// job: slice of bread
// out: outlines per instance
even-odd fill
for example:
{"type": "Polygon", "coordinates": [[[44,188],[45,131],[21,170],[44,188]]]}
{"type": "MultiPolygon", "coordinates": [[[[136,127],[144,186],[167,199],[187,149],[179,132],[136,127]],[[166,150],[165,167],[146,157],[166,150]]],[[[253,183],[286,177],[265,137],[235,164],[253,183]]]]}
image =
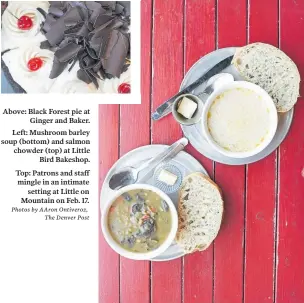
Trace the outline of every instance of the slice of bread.
{"type": "Polygon", "coordinates": [[[181,187],[178,206],[179,224],[176,238],[177,242],[183,249],[186,254],[204,250],[210,245],[217,235],[221,224],[223,212],[223,201],[220,188],[208,177],[201,173],[192,173],[185,178],[181,187]]]}
{"type": "Polygon", "coordinates": [[[238,49],[235,54],[232,63],[244,79],[260,86],[271,96],[277,108],[278,112],[286,112],[290,110],[297,101],[299,94],[300,75],[296,65],[286,54],[277,48],[271,45],[262,43],[253,43],[238,49]]]}

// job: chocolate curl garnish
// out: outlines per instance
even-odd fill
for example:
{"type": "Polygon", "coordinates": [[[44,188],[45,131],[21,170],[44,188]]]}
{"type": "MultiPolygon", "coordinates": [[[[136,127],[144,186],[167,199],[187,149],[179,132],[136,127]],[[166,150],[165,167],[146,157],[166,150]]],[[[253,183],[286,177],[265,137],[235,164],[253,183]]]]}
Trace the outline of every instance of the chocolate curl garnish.
{"type": "Polygon", "coordinates": [[[98,89],[98,83],[97,79],[101,77],[106,78],[120,77],[121,73],[127,70],[128,66],[126,60],[130,54],[130,34],[128,33],[130,22],[130,1],[50,1],[50,7],[44,23],[41,29],[42,33],[46,36],[47,40],[41,43],[41,48],[48,49],[55,51],[53,66],[50,77],[52,79],[58,77],[70,63],[69,72],[78,60],[80,69],[77,73],[78,78],[87,83],[93,83],[98,89]]]}
{"type": "Polygon", "coordinates": [[[46,39],[45,41],[41,42],[40,47],[42,49],[51,49],[52,46],[50,44],[46,39]]]}
{"type": "Polygon", "coordinates": [[[101,52],[101,61],[104,69],[106,73],[110,74],[116,77],[120,77],[125,61],[128,52],[129,46],[129,41],[126,35],[123,34],[117,30],[110,31],[103,49],[101,52]]]}
{"type": "Polygon", "coordinates": [[[49,9],[49,13],[55,17],[62,17],[64,15],[64,11],[59,8],[60,7],[51,6],[49,9]]]}
{"type": "Polygon", "coordinates": [[[60,49],[57,50],[54,55],[54,59],[53,66],[51,71],[50,78],[51,79],[57,78],[63,71],[69,62],[74,59],[83,48],[81,45],[78,45],[72,42],[60,49]]]}
{"type": "Polygon", "coordinates": [[[47,13],[41,8],[37,8],[37,10],[46,20],[47,13]]]}

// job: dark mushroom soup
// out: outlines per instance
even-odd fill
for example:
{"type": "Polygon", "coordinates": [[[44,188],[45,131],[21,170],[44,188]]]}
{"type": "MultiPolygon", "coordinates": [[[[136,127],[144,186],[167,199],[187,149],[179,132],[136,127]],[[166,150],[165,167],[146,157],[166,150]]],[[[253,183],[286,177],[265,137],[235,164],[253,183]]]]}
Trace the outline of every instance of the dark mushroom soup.
{"type": "Polygon", "coordinates": [[[172,226],[171,215],[168,204],[158,195],[154,192],[150,190],[142,190],[132,190],[123,194],[115,200],[110,209],[108,217],[108,223],[110,232],[114,240],[125,249],[126,249],[132,252],[144,253],[156,249],[165,241],[169,234],[172,226]]]}

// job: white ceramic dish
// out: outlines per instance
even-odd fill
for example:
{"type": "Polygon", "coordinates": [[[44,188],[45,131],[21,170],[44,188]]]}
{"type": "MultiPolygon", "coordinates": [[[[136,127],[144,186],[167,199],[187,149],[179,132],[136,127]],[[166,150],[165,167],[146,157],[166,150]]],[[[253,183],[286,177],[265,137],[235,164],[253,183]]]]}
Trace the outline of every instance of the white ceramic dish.
{"type": "Polygon", "coordinates": [[[173,242],[176,235],[177,230],[178,226],[178,215],[175,207],[170,197],[163,192],[159,189],[151,185],[145,184],[133,184],[123,188],[119,190],[107,201],[102,213],[101,222],[102,229],[105,239],[112,249],[121,255],[127,258],[135,260],[148,260],[154,258],[158,256],[168,249],[173,242]],[[146,253],[137,253],[126,250],[117,243],[112,237],[109,230],[108,225],[108,213],[111,206],[114,201],[120,196],[124,193],[131,190],[135,190],[138,189],[150,190],[154,192],[164,200],[165,200],[168,205],[172,220],[172,224],[170,232],[166,240],[156,249],[146,253]]]}
{"type": "Polygon", "coordinates": [[[277,128],[278,121],[278,117],[276,108],[272,99],[265,90],[258,86],[252,83],[244,81],[235,81],[222,86],[211,94],[206,101],[204,105],[203,113],[202,118],[203,123],[202,124],[203,132],[206,138],[209,143],[215,150],[224,155],[229,157],[238,158],[245,158],[253,156],[259,153],[265,149],[269,145],[273,138],[276,132],[277,128]],[[258,96],[260,96],[265,103],[266,103],[269,110],[269,118],[270,120],[268,133],[262,143],[252,150],[244,152],[235,152],[227,150],[222,147],[215,142],[210,133],[208,129],[208,120],[207,116],[210,108],[214,101],[218,96],[226,91],[233,89],[239,89],[237,88],[245,89],[249,89],[258,96]]]}
{"type": "Polygon", "coordinates": [[[177,122],[182,124],[185,125],[192,125],[197,123],[201,120],[203,111],[203,103],[201,99],[197,96],[192,94],[184,94],[178,97],[177,97],[173,104],[172,111],[173,116],[177,122]],[[186,118],[178,112],[178,108],[180,101],[185,97],[187,97],[193,101],[197,104],[197,108],[195,112],[191,118],[186,118]]]}
{"type": "MultiPolygon", "coordinates": [[[[251,157],[241,158],[229,157],[220,153],[211,146],[204,135],[202,129],[202,120],[198,123],[194,125],[180,125],[186,138],[188,138],[191,144],[195,149],[208,158],[217,162],[229,165],[242,165],[256,162],[264,158],[277,149],[288,133],[292,122],[294,109],[292,109],[285,113],[278,113],[278,125],[276,133],[270,144],[261,152],[251,157]]],[[[195,81],[205,72],[221,61],[229,56],[234,55],[237,48],[233,47],[219,49],[206,55],[201,58],[190,68],[182,82],[180,89],[181,90],[195,81]]],[[[221,72],[226,73],[231,73],[234,77],[235,80],[243,80],[237,71],[233,66],[230,66],[221,72]]],[[[192,93],[198,95],[204,91],[206,83],[204,83],[191,92],[192,93]]],[[[205,94],[200,98],[205,100],[205,94]]]]}
{"type": "MultiPolygon", "coordinates": [[[[123,156],[116,162],[114,164],[106,176],[103,183],[100,195],[100,205],[101,213],[103,213],[107,203],[116,193],[116,191],[111,190],[108,183],[112,175],[126,166],[132,166],[137,167],[148,160],[162,152],[169,146],[167,145],[153,144],[137,148],[129,152],[123,156]]],[[[203,166],[193,157],[189,154],[183,151],[182,151],[167,164],[173,165],[179,169],[183,177],[194,172],[200,172],[208,176],[207,172],[203,166]]],[[[151,261],[167,261],[176,259],[184,256],[184,250],[174,241],[166,251],[156,257],[151,259],[151,261]]],[[[168,194],[177,208],[178,198],[178,191],[168,194]]],[[[146,184],[150,184],[156,186],[154,175],[153,172],[145,182],[146,184]]],[[[146,173],[146,171],[140,172],[139,178],[146,173]]]]}

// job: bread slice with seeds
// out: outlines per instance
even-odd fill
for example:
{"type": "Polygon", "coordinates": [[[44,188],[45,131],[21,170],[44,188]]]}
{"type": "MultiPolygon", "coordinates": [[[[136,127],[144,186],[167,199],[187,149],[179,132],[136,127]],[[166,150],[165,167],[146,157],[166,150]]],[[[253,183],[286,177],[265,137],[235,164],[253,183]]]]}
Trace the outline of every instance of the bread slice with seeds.
{"type": "Polygon", "coordinates": [[[277,112],[287,112],[294,106],[297,101],[299,95],[300,75],[296,65],[286,54],[277,48],[271,45],[263,43],[254,43],[237,49],[235,54],[232,63],[244,79],[260,86],[271,96],[277,108],[277,112]]]}
{"type": "Polygon", "coordinates": [[[201,173],[192,173],[186,177],[183,181],[180,191],[178,207],[179,223],[178,230],[176,238],[177,242],[183,249],[186,254],[204,250],[210,245],[217,235],[221,224],[223,213],[223,201],[220,188],[208,177],[201,173]]]}

